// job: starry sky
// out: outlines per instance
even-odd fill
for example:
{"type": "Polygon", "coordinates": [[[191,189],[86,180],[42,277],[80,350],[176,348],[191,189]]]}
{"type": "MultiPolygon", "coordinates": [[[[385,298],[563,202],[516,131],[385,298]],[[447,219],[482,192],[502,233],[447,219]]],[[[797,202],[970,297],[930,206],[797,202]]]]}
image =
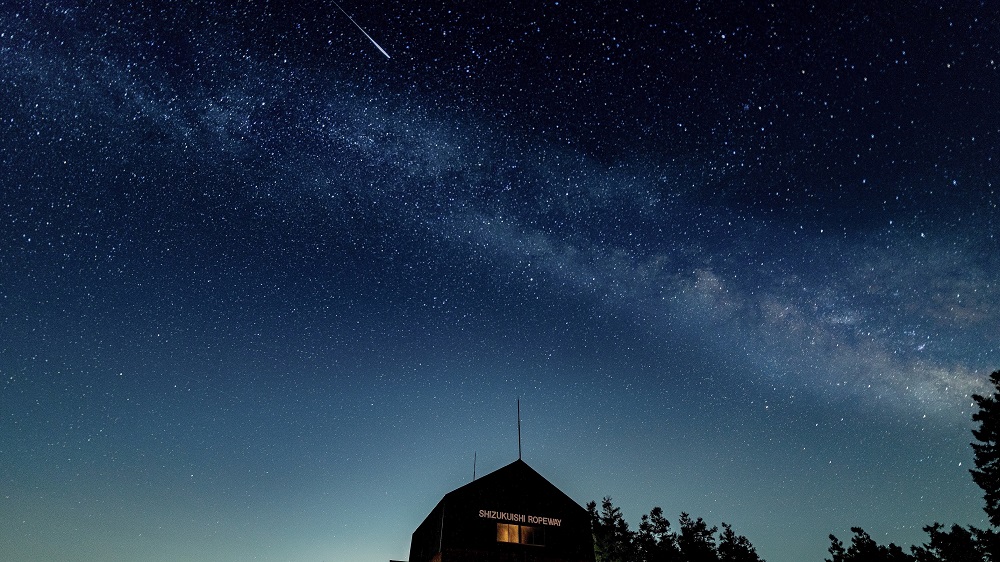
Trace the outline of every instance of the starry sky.
{"type": "Polygon", "coordinates": [[[831,532],[845,539],[858,524],[880,542],[922,543],[921,527],[935,521],[986,526],[981,495],[969,477],[972,400],[1000,364],[1000,106],[1000,15],[991,3],[753,2],[706,1],[368,2],[224,0],[112,2],[17,0],[0,5],[0,520],[0,550],[19,561],[384,560],[407,557],[410,534],[445,492],[486,473],[517,459],[516,400],[521,399],[524,460],[581,504],[611,495],[635,528],[642,513],[660,505],[673,523],[682,510],[745,534],[768,562],[822,561],[831,532]]]}

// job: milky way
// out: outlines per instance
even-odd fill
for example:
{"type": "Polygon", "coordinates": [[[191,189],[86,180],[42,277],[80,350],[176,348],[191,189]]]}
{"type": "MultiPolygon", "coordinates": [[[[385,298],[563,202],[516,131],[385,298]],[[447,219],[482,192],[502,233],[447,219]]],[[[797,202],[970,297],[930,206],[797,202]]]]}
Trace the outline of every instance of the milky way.
{"type": "Polygon", "coordinates": [[[769,561],[823,559],[827,534],[861,524],[879,539],[909,544],[933,521],[982,524],[981,500],[968,475],[971,403],[998,359],[997,112],[987,101],[1000,84],[988,9],[918,6],[895,14],[688,2],[669,9],[641,2],[596,11],[553,3],[491,10],[463,5],[347,6],[394,54],[359,43],[336,5],[221,2],[105,7],[56,2],[4,7],[0,13],[3,195],[0,199],[0,367],[4,469],[3,548],[24,560],[60,559],[72,544],[75,559],[382,559],[405,557],[409,535],[443,493],[467,481],[474,450],[487,470],[511,461],[514,400],[525,405],[526,460],[581,503],[611,494],[634,522],[653,506],[735,524],[769,561]]]}

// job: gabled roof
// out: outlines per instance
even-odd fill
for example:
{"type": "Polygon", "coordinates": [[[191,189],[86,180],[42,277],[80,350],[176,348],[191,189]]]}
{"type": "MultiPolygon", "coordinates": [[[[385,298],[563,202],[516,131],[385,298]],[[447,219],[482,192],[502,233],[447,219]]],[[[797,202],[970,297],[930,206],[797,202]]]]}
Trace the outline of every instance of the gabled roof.
{"type": "Polygon", "coordinates": [[[520,458],[513,462],[456,489],[446,494],[441,501],[446,503],[452,499],[480,496],[486,493],[491,497],[511,495],[519,496],[532,495],[536,497],[549,496],[550,501],[571,504],[583,510],[574,500],[560,490],[520,458]]]}

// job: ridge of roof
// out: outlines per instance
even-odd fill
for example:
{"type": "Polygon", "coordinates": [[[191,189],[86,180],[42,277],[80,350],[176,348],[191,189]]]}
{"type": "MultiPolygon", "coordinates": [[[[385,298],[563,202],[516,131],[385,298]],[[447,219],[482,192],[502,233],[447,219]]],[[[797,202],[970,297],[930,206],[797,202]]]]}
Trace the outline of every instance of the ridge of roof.
{"type": "Polygon", "coordinates": [[[512,473],[520,473],[532,479],[537,479],[554,490],[568,501],[577,506],[582,510],[582,506],[537,471],[522,459],[519,458],[510,463],[459,487],[445,494],[437,505],[445,503],[451,498],[458,496],[482,486],[487,486],[491,481],[508,476],[512,473]]]}

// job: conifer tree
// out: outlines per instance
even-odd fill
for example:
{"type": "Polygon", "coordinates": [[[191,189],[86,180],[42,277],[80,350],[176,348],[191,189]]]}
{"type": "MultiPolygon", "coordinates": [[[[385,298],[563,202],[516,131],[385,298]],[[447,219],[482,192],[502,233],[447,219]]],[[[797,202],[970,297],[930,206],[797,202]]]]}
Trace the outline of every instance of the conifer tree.
{"type": "Polygon", "coordinates": [[[979,422],[979,427],[972,432],[977,441],[971,444],[974,452],[976,469],[969,470],[975,482],[984,492],[985,505],[984,509],[993,526],[1000,527],[1000,370],[991,373],[990,380],[996,391],[990,396],[972,395],[980,409],[972,417],[973,421],[979,422]]]}

